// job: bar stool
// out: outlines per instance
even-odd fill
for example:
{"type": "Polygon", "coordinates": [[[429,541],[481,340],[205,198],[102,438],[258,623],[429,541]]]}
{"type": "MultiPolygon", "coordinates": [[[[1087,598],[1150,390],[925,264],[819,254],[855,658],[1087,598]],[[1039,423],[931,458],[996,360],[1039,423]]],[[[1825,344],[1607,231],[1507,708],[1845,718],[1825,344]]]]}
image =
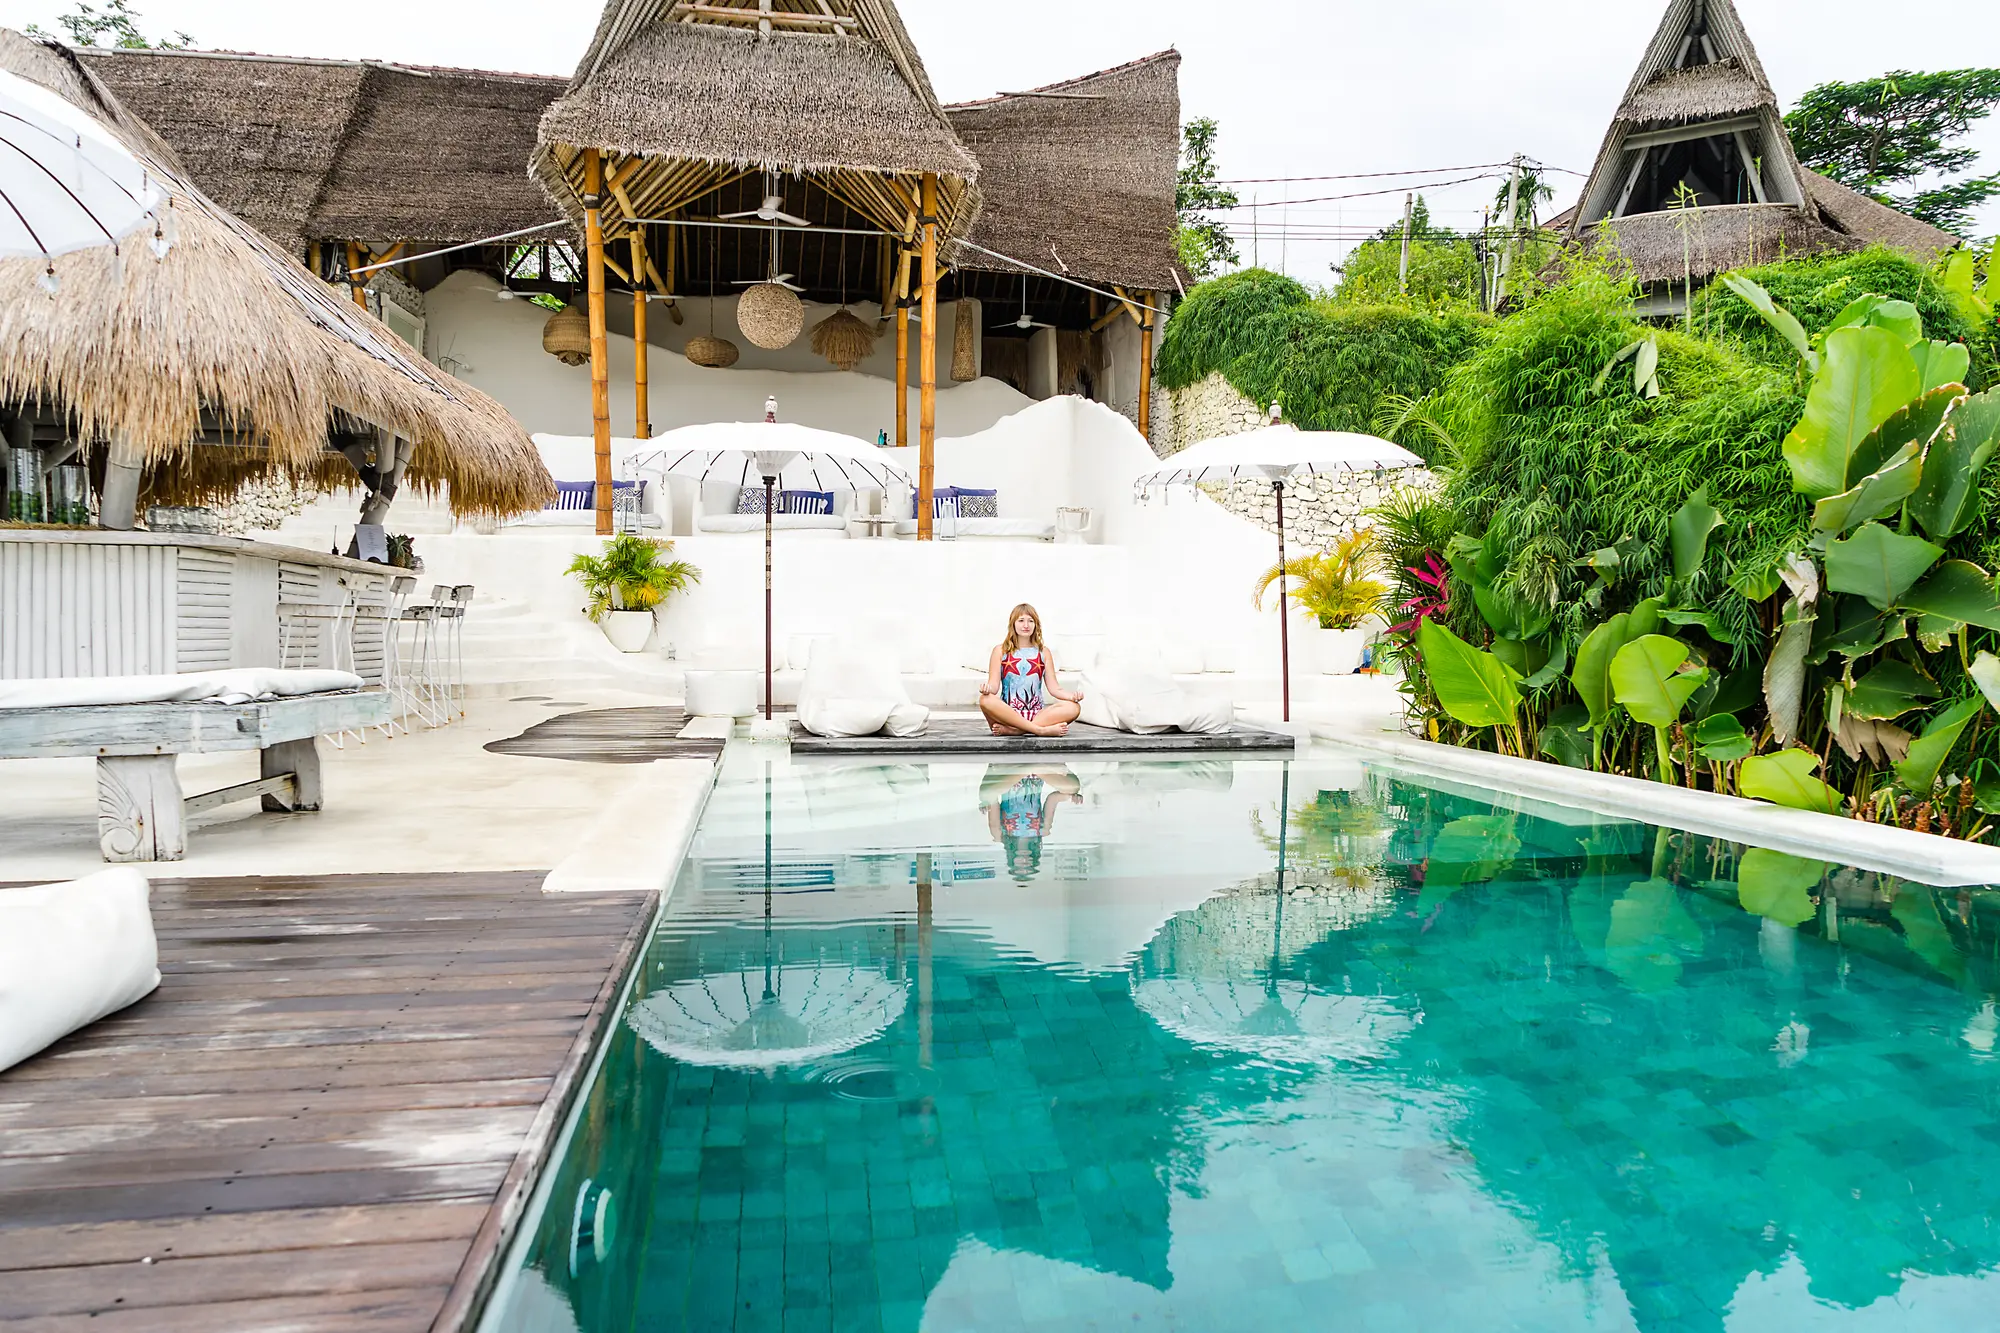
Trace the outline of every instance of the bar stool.
{"type": "Polygon", "coordinates": [[[427,726],[434,728],[445,724],[447,719],[440,705],[437,671],[437,606],[433,604],[402,605],[397,616],[399,668],[398,675],[404,700],[427,726]],[[402,654],[404,628],[410,629],[407,658],[402,654]]]}

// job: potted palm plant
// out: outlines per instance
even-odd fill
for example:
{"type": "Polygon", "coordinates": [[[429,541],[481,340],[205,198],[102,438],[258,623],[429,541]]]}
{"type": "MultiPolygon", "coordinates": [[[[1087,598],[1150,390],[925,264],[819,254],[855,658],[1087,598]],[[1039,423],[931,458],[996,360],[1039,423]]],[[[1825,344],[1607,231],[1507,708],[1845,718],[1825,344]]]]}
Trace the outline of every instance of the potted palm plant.
{"type": "MultiPolygon", "coordinates": [[[[1391,594],[1387,584],[1371,576],[1377,563],[1373,528],[1361,529],[1339,540],[1331,550],[1295,557],[1282,566],[1292,602],[1315,621],[1318,629],[1308,635],[1307,660],[1327,674],[1350,674],[1358,668],[1369,632],[1363,622],[1380,611],[1391,594]]],[[[1266,591],[1279,580],[1280,566],[1274,565],[1260,579],[1254,599],[1261,610],[1266,591]]]]}
{"type": "Polygon", "coordinates": [[[700,580],[700,570],[685,561],[665,559],[673,550],[673,542],[623,534],[608,540],[601,555],[579,554],[565,571],[582,581],[588,601],[583,612],[602,626],[613,646],[626,653],[642,651],[653,629],[655,608],[673,595],[684,591],[700,580]]]}

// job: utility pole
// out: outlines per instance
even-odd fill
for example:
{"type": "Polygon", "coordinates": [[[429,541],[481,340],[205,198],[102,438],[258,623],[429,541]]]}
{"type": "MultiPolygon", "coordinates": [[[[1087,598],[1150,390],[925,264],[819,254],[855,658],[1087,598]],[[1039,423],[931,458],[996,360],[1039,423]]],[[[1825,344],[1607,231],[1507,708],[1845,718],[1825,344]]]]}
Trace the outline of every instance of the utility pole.
{"type": "Polygon", "coordinates": [[[1483,210],[1481,227],[1474,249],[1476,289],[1475,297],[1481,309],[1490,312],[1492,308],[1490,300],[1491,290],[1491,268],[1489,248],[1491,221],[1490,210],[1483,210]]]}
{"type": "Polygon", "coordinates": [[[1502,220],[1504,239],[1500,260],[1500,269],[1494,304],[1496,310],[1508,296],[1508,280],[1512,264],[1518,231],[1519,201],[1523,158],[1517,153],[1512,159],[1505,216],[1502,220]]]}
{"type": "Polygon", "coordinates": [[[1401,254],[1399,274],[1399,289],[1404,294],[1408,294],[1413,198],[1412,194],[1406,193],[1401,244],[1401,254]]]}
{"type": "Polygon", "coordinates": [[[1261,267],[1260,247],[1258,225],[1258,212],[1257,195],[1253,191],[1253,198],[1251,207],[1253,239],[1253,267],[1261,267]]]}

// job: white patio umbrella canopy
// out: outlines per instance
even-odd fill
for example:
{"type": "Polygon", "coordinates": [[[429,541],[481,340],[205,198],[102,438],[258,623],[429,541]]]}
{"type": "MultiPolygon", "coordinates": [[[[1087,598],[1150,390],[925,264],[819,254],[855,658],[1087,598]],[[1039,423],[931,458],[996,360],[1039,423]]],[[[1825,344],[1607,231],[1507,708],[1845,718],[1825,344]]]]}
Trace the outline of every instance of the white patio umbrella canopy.
{"type": "Polygon", "coordinates": [[[626,1019],[634,1032],[662,1054],[691,1065],[747,1069],[770,1069],[812,1062],[849,1051],[877,1037],[901,1016],[907,1004],[906,987],[873,970],[847,965],[800,963],[676,982],[636,1003],[626,1019]]]}
{"type": "Polygon", "coordinates": [[[67,252],[116,244],[144,226],[153,230],[155,254],[163,254],[169,239],[157,213],[167,195],[145,166],[93,117],[46,88],[14,74],[0,71],[0,258],[37,257],[46,262],[67,252]]]}
{"type": "Polygon", "coordinates": [[[1279,580],[1279,608],[1283,718],[1290,722],[1288,585],[1285,574],[1284,485],[1290,479],[1301,476],[1422,467],[1421,457],[1387,440],[1355,433],[1303,431],[1288,423],[1275,422],[1261,429],[1204,440],[1162,461],[1162,466],[1134,478],[1135,491],[1143,498],[1163,488],[1250,479],[1267,481],[1273,486],[1276,502],[1279,580]]]}
{"type": "Polygon", "coordinates": [[[831,491],[888,490],[892,485],[915,486],[905,471],[875,444],[850,436],[791,423],[767,421],[700,424],[679,428],[649,440],[635,442],[620,455],[627,475],[642,470],[748,486],[760,481],[766,486],[765,539],[765,723],[769,723],[773,710],[772,543],[774,498],[780,489],[831,491]]]}
{"type": "Polygon", "coordinates": [[[1133,989],[1134,1003],[1165,1030],[1193,1044],[1288,1062],[1379,1059],[1418,1023],[1418,1018],[1383,997],[1321,993],[1298,981],[1240,982],[1184,978],[1155,978],[1139,982],[1133,989]]]}

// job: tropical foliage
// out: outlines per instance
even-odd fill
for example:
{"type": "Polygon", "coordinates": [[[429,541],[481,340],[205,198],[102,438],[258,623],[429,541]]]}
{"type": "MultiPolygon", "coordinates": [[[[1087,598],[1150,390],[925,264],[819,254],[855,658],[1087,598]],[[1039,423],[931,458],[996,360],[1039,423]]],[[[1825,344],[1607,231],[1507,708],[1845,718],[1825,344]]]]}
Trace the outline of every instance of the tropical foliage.
{"type": "MultiPolygon", "coordinates": [[[[1510,240],[1507,227],[1498,218],[1489,229],[1460,232],[1433,222],[1425,199],[1418,195],[1412,206],[1409,229],[1409,258],[1407,280],[1403,271],[1404,223],[1399,219],[1355,247],[1334,270],[1339,281],[1330,298],[1336,308],[1404,305],[1427,311],[1479,312],[1490,309],[1497,297],[1498,259],[1510,240]]],[[[1553,258],[1561,242],[1557,236],[1537,230],[1530,219],[1513,229],[1514,253],[1509,284],[1516,295],[1533,284],[1535,274],[1553,258]]],[[[1531,179],[1517,205],[1523,218],[1529,218],[1536,187],[1531,179]]]]}
{"type": "MultiPolygon", "coordinates": [[[[179,50],[193,46],[193,39],[187,32],[178,32],[171,38],[147,38],[137,24],[142,15],[129,7],[127,0],[107,0],[101,8],[84,0],[78,0],[71,12],[58,16],[57,22],[66,32],[72,45],[85,47],[106,46],[129,49],[179,50]]],[[[25,31],[31,36],[48,37],[53,35],[30,23],[25,31]]]]}
{"type": "Polygon", "coordinates": [[[700,569],[684,561],[663,559],[674,549],[671,541],[650,539],[624,533],[608,540],[601,555],[579,554],[565,572],[581,580],[588,600],[584,611],[596,622],[613,610],[648,611],[700,581],[700,569]]]}
{"type": "MultiPolygon", "coordinates": [[[[2000,602],[1990,572],[1997,533],[1987,518],[1987,466],[2000,443],[2000,394],[1972,392],[1972,348],[1934,336],[1915,301],[1862,291],[1830,315],[1808,301],[1809,324],[1746,274],[1731,275],[1710,299],[1722,333],[1715,342],[1631,322],[1629,286],[1604,269],[1585,269],[1501,326],[1424,407],[1457,444],[1457,462],[1440,496],[1404,496],[1377,516],[1405,606],[1425,609],[1401,628],[1413,714],[1432,736],[1560,762],[1969,836],[1985,834],[1985,810],[2000,812],[2000,748],[1986,708],[2000,705],[2000,602]],[[1725,298],[1763,326],[1791,361],[1775,360],[1725,298]]],[[[1939,322],[1953,332],[1967,327],[1947,298],[1939,322]]]]}
{"type": "Polygon", "coordinates": [[[1802,163],[1902,211],[1962,236],[1969,234],[1973,211],[2000,194],[2000,173],[1952,177],[1973,167],[1979,155],[1962,141],[2000,102],[2000,69],[1972,68],[1935,73],[1900,71],[1854,83],[1827,83],[1809,90],[1784,121],[1802,163]]]}
{"type": "Polygon", "coordinates": [[[1389,586],[1373,576],[1378,558],[1373,529],[1360,529],[1338,540],[1332,549],[1289,559],[1281,566],[1276,564],[1262,575],[1255,591],[1255,605],[1262,610],[1264,595],[1283,573],[1290,599],[1325,629],[1351,629],[1384,607],[1390,591],[1389,586]]]}
{"type": "Polygon", "coordinates": [[[1169,389],[1185,388],[1216,372],[1261,407],[1281,400],[1287,419],[1307,429],[1369,431],[1385,396],[1421,398],[1440,386],[1448,369],[1472,354],[1492,324],[1485,317],[1463,313],[1430,313],[1403,307],[1348,307],[1317,298],[1293,279],[1261,269],[1246,269],[1199,285],[1176,309],[1164,333],[1158,360],[1159,381],[1169,389]]]}
{"type": "Polygon", "coordinates": [[[1176,201],[1177,219],[1176,242],[1181,263],[1198,282],[1211,277],[1222,268],[1236,266],[1240,261],[1234,240],[1228,229],[1226,211],[1240,204],[1236,193],[1217,183],[1218,171],[1213,157],[1220,126],[1213,118],[1189,120],[1182,128],[1182,152],[1177,178],[1176,201]]]}

